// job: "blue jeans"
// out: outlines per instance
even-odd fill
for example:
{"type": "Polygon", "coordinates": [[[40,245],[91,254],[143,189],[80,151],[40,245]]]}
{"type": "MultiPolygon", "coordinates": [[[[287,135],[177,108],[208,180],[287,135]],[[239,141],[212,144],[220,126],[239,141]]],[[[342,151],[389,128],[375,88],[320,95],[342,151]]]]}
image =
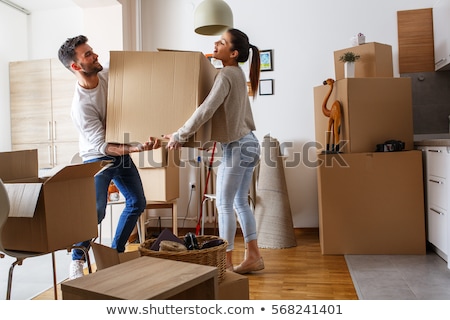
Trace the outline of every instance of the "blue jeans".
{"type": "MultiPolygon", "coordinates": [[[[103,171],[95,176],[96,199],[97,215],[99,225],[105,217],[109,184],[112,179],[125,199],[125,207],[120,217],[116,228],[116,232],[111,247],[120,252],[124,252],[127,241],[146,205],[146,200],[140,176],[134,163],[129,155],[115,157],[107,156],[87,161],[85,162],[94,162],[106,160],[113,161],[112,166],[103,171]]],[[[73,249],[72,254],[72,260],[85,260],[83,256],[83,251],[78,249],[73,249]]],[[[74,245],[89,248],[90,239],[74,245]]]]}
{"type": "Polygon", "coordinates": [[[234,250],[234,239],[236,234],[237,222],[235,212],[236,211],[246,243],[257,239],[256,221],[249,204],[248,196],[253,173],[255,167],[258,163],[260,155],[260,146],[259,142],[252,132],[251,132],[239,140],[222,145],[223,154],[222,161],[218,168],[216,192],[216,204],[219,216],[219,233],[220,237],[228,241],[228,246],[227,251],[234,250]]]}

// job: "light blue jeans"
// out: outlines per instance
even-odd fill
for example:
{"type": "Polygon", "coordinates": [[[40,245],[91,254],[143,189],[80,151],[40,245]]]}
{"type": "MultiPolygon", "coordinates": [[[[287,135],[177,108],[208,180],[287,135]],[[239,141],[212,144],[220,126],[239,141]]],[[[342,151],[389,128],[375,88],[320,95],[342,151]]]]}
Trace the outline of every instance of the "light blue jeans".
{"type": "Polygon", "coordinates": [[[218,168],[216,192],[216,204],[219,216],[219,233],[220,237],[228,241],[227,251],[233,250],[237,226],[236,213],[244,236],[245,243],[257,239],[256,221],[249,204],[248,196],[254,168],[258,164],[260,156],[260,143],[252,132],[251,132],[239,140],[222,145],[223,154],[222,161],[218,168]]]}
{"type": "MultiPolygon", "coordinates": [[[[138,171],[130,156],[127,155],[114,157],[109,156],[87,161],[85,162],[94,162],[106,160],[113,160],[113,165],[95,176],[96,199],[97,215],[99,225],[105,217],[109,184],[112,179],[124,197],[126,202],[117,224],[116,231],[111,247],[115,249],[119,252],[124,252],[127,241],[146,205],[146,200],[140,176],[138,171]]],[[[78,249],[73,249],[72,254],[72,260],[85,260],[83,256],[83,251],[78,249]]],[[[89,248],[90,239],[74,245],[89,248]]]]}

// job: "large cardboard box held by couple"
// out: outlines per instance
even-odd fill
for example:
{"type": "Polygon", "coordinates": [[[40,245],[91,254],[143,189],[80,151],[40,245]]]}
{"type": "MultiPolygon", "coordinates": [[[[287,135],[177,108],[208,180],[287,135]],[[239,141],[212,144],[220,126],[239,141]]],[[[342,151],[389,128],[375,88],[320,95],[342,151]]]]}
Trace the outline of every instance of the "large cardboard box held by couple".
{"type": "Polygon", "coordinates": [[[6,249],[32,252],[45,253],[68,248],[75,243],[95,238],[98,234],[94,175],[102,169],[102,163],[96,163],[71,165],[49,171],[45,177],[38,177],[38,159],[37,150],[25,150],[0,153],[0,177],[5,184],[10,201],[10,212],[2,233],[2,242],[6,249]]]}
{"type": "MultiPolygon", "coordinates": [[[[150,136],[161,138],[163,134],[173,133],[181,127],[203,101],[211,90],[217,70],[203,54],[199,52],[165,51],[155,52],[148,52],[112,51],[110,55],[110,62],[106,140],[124,143],[143,142],[147,141],[150,136]]],[[[179,197],[179,169],[178,165],[157,166],[150,164],[146,161],[142,167],[138,164],[147,199],[154,201],[166,201],[179,197]]],[[[211,125],[209,120],[201,128],[184,146],[189,147],[200,147],[210,141],[211,125]]],[[[142,163],[143,155],[133,155],[135,162],[142,163]]]]}
{"type": "MultiPolygon", "coordinates": [[[[199,52],[165,51],[156,52],[112,51],[110,55],[110,64],[108,98],[108,107],[106,137],[108,141],[125,142],[145,142],[150,136],[159,137],[163,134],[173,133],[181,127],[203,101],[211,90],[217,71],[203,54],[199,52]]],[[[211,127],[209,120],[184,146],[199,147],[210,139],[211,127]]]]}
{"type": "Polygon", "coordinates": [[[323,254],[426,254],[425,219],[423,184],[422,152],[417,150],[410,151],[369,153],[333,154],[319,155],[318,180],[320,246],[323,254]]]}
{"type": "MultiPolygon", "coordinates": [[[[218,299],[223,300],[249,300],[249,282],[247,277],[236,273],[227,271],[224,279],[218,286],[218,299]]],[[[115,250],[97,243],[93,243],[92,247],[95,259],[97,270],[102,270],[118,264],[120,264],[140,257],[140,251],[132,249],[123,253],[119,253],[115,250]]],[[[151,279],[147,280],[151,282],[151,279]]]]}
{"type": "Polygon", "coordinates": [[[315,135],[319,150],[326,150],[326,135],[330,118],[324,115],[322,109],[324,102],[329,110],[336,100],[341,103],[341,108],[340,151],[347,153],[362,152],[375,152],[377,144],[381,144],[388,140],[399,140],[405,142],[405,150],[414,150],[413,133],[413,125],[411,79],[407,78],[349,78],[336,81],[328,101],[326,98],[331,88],[329,85],[321,85],[314,88],[315,135]]]}

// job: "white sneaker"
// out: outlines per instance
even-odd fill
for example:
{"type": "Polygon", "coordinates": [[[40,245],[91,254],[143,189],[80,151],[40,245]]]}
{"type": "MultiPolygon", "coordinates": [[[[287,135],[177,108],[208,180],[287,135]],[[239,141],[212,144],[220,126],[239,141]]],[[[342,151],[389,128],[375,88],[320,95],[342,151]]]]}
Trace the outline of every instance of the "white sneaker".
{"type": "Polygon", "coordinates": [[[84,270],[84,261],[82,260],[72,260],[70,264],[69,276],[69,280],[79,278],[84,276],[83,268],[84,270]]]}

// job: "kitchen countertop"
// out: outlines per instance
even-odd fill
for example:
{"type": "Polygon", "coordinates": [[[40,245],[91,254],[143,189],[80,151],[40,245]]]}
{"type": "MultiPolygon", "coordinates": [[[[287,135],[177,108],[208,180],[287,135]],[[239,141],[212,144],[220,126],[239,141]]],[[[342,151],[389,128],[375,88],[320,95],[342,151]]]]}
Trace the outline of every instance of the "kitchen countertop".
{"type": "Polygon", "coordinates": [[[450,134],[446,133],[442,133],[438,134],[420,134],[414,135],[414,145],[417,146],[450,146],[450,134]]]}

